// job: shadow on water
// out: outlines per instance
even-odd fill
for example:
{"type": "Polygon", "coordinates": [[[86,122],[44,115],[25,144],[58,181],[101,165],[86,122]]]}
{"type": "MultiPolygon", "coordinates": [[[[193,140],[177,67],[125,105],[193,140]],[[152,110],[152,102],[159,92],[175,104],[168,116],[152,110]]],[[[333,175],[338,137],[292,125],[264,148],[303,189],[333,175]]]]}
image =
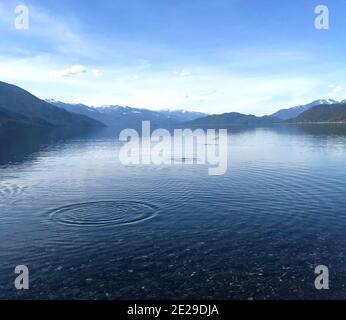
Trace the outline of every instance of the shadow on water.
{"type": "Polygon", "coordinates": [[[325,123],[327,124],[297,124],[284,126],[286,127],[293,132],[294,131],[301,134],[304,134],[316,136],[346,136],[346,124],[342,123],[333,123],[329,124],[325,123]]]}
{"type": "Polygon", "coordinates": [[[1,132],[0,137],[0,166],[11,164],[19,164],[32,159],[36,153],[43,150],[52,145],[64,143],[71,139],[82,138],[86,139],[102,131],[104,129],[76,128],[53,128],[55,129],[47,128],[39,128],[28,130],[29,129],[23,130],[20,128],[13,128],[5,132],[1,132]]]}

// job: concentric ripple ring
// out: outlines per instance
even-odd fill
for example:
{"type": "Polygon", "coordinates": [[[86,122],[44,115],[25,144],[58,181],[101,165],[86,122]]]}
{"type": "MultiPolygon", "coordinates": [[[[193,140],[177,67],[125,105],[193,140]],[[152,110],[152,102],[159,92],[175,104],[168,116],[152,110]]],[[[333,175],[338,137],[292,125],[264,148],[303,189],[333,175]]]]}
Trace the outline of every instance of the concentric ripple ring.
{"type": "Polygon", "coordinates": [[[156,214],[157,208],[153,205],[148,203],[136,201],[97,201],[95,202],[87,202],[68,205],[53,210],[49,212],[51,220],[65,225],[85,227],[106,226],[112,226],[134,224],[153,218],[156,214]]]}

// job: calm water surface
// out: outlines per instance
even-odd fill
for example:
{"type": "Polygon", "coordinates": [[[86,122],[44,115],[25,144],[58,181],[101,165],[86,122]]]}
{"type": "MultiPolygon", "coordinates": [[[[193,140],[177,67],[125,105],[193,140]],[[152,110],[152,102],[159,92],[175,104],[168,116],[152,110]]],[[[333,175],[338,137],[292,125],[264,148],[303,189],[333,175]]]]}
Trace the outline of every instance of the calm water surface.
{"type": "Polygon", "coordinates": [[[208,176],[208,166],[190,164],[169,166],[123,166],[118,159],[119,144],[116,133],[106,132],[52,143],[29,141],[17,148],[3,143],[0,152],[0,298],[37,298],[41,299],[70,298],[82,299],[193,298],[265,299],[288,298],[346,298],[346,127],[308,126],[267,128],[231,131],[229,135],[229,165],[227,173],[221,176],[208,176]],[[319,263],[330,267],[330,290],[321,292],[314,288],[314,269],[319,263]],[[23,264],[30,268],[30,290],[19,292],[14,289],[14,267],[23,264]]]}

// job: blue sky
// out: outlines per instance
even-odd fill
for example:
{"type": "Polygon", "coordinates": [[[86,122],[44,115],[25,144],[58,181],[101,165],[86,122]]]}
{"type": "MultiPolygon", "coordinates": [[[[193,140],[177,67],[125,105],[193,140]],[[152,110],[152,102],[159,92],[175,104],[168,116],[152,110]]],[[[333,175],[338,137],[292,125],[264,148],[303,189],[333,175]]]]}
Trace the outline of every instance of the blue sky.
{"type": "Polygon", "coordinates": [[[67,102],[94,105],[115,104],[156,109],[184,109],[215,113],[235,111],[260,115],[272,113],[279,108],[298,105],[320,98],[346,99],[346,40],[346,0],[293,0],[289,1],[263,0],[102,0],[95,1],[68,0],[29,0],[21,2],[2,0],[0,4],[0,80],[19,85],[41,98],[51,98],[67,102]],[[14,25],[14,8],[22,3],[29,7],[30,26],[28,30],[15,30],[14,25]],[[318,30],[314,28],[315,7],[320,4],[328,5],[330,12],[330,30],[318,30]]]}

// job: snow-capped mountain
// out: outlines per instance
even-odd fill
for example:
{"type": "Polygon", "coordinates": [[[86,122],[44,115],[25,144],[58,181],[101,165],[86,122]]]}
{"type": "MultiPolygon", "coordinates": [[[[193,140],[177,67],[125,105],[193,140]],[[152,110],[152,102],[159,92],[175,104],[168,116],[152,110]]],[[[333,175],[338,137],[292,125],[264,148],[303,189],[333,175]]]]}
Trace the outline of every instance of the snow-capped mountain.
{"type": "Polygon", "coordinates": [[[102,122],[108,126],[120,128],[130,128],[139,126],[142,122],[147,120],[151,121],[152,127],[171,127],[178,124],[206,116],[207,114],[182,110],[165,110],[155,111],[147,109],[137,108],[133,108],[126,106],[125,107],[117,105],[106,105],[99,107],[92,107],[81,104],[69,104],[53,100],[46,100],[47,102],[71,112],[88,116],[102,122]]]}
{"type": "Polygon", "coordinates": [[[282,120],[286,120],[290,119],[295,118],[304,112],[309,110],[314,107],[320,105],[329,105],[338,104],[339,102],[335,100],[331,99],[319,99],[321,100],[317,100],[305,105],[301,105],[291,108],[286,109],[282,109],[271,115],[282,120]]]}
{"type": "Polygon", "coordinates": [[[180,122],[186,122],[191,121],[207,116],[207,114],[199,112],[193,112],[181,109],[182,110],[175,110],[163,109],[159,111],[160,113],[161,114],[166,116],[169,118],[174,119],[180,122]]]}

